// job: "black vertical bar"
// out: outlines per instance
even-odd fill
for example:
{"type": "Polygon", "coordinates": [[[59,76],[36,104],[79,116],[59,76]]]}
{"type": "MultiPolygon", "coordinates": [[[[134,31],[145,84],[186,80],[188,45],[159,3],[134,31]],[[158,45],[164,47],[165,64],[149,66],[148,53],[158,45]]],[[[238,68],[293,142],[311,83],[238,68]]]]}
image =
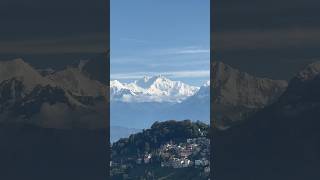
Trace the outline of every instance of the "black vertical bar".
{"type": "Polygon", "coordinates": [[[107,180],[110,176],[110,167],[111,155],[110,132],[110,82],[110,50],[111,52],[110,47],[110,0],[106,0],[106,37],[107,35],[106,49],[107,53],[106,54],[106,61],[107,75],[106,73],[107,87],[106,93],[107,101],[107,107],[106,112],[107,110],[106,125],[107,123],[106,130],[106,155],[106,166],[105,164],[106,170],[106,178],[107,180]]]}
{"type": "Polygon", "coordinates": [[[213,91],[213,84],[214,74],[212,73],[213,71],[213,62],[215,61],[214,56],[214,42],[213,38],[214,38],[213,32],[214,26],[214,13],[215,5],[214,7],[215,0],[210,0],[210,83],[211,81],[210,86],[210,177],[211,179],[215,179],[214,175],[215,167],[214,169],[215,165],[214,156],[215,156],[214,151],[215,144],[214,139],[214,125],[215,123],[213,118],[214,116],[213,112],[213,108],[215,108],[213,105],[213,96],[215,95],[213,91]]]}

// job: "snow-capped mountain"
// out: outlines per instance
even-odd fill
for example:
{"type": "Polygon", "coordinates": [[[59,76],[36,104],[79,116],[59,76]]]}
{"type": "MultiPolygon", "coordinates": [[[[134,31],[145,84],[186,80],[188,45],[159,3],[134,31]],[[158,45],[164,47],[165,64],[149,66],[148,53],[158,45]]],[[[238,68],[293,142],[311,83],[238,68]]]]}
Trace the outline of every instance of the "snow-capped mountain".
{"type": "Polygon", "coordinates": [[[196,92],[198,93],[193,94],[195,95],[190,97],[190,98],[194,98],[203,99],[210,100],[210,81],[208,81],[200,87],[199,91],[196,92]]]}
{"type": "MultiPolygon", "coordinates": [[[[200,87],[196,88],[197,90],[193,95],[187,96],[182,100],[178,102],[176,101],[157,101],[139,102],[111,101],[111,105],[110,107],[111,111],[110,121],[111,127],[116,126],[139,129],[149,128],[155,121],[165,121],[170,119],[181,120],[190,119],[195,121],[198,120],[209,124],[210,116],[210,83],[209,81],[200,87]]],[[[120,91],[115,91],[129,96],[134,95],[139,96],[136,89],[130,89],[125,86],[129,84],[123,84],[118,81],[112,81],[110,86],[114,86],[113,91],[118,90],[120,91]]],[[[154,77],[146,77],[137,81],[133,83],[128,83],[132,86],[134,85],[139,88],[152,86],[153,83],[150,83],[150,79],[161,76],[156,76],[154,77]],[[135,85],[137,84],[141,86],[135,85]]],[[[125,137],[128,135],[124,133],[122,135],[118,133],[115,134],[111,134],[112,139],[116,139],[120,137],[125,137]]]]}
{"type": "Polygon", "coordinates": [[[199,120],[206,123],[210,123],[210,108],[212,107],[213,119],[216,127],[222,128],[226,128],[238,123],[262,108],[276,101],[286,89],[287,85],[286,81],[268,79],[256,77],[244,72],[240,71],[222,63],[213,63],[211,73],[215,74],[212,82],[208,81],[200,87],[191,87],[178,81],[172,81],[162,76],[146,77],[130,83],[122,83],[116,80],[110,82],[111,92],[111,125],[115,126],[130,127],[138,129],[148,128],[154,121],[164,121],[169,119],[182,120],[186,119],[199,120]],[[210,84],[213,88],[212,106],[210,104],[210,84]],[[221,118],[217,119],[218,115],[221,118]]]}
{"type": "Polygon", "coordinates": [[[110,81],[110,93],[111,101],[132,102],[180,102],[193,95],[199,90],[199,87],[192,86],[184,83],[180,81],[174,81],[167,78],[161,75],[150,77],[146,76],[140,79],[130,83],[122,83],[117,80],[110,81]]]}
{"type": "Polygon", "coordinates": [[[198,120],[204,122],[208,124],[210,123],[210,81],[207,81],[206,83],[202,85],[198,91],[192,96],[189,97],[180,103],[178,103],[172,106],[168,111],[171,119],[175,119],[176,118],[180,120],[186,119],[190,119],[195,121],[198,120]]]}

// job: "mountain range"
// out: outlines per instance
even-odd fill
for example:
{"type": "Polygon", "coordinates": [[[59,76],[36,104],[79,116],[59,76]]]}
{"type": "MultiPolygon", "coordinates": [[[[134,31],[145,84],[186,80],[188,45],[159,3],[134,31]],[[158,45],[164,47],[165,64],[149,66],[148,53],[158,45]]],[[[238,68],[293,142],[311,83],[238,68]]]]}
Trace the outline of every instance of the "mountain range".
{"type": "MultiPolygon", "coordinates": [[[[159,76],[147,77],[147,76],[129,83],[122,83],[116,80],[110,81],[110,111],[111,116],[110,120],[111,128],[117,128],[121,127],[129,131],[133,128],[136,130],[141,130],[145,128],[149,128],[155,121],[164,121],[170,119],[182,120],[187,119],[200,120],[209,124],[209,86],[208,82],[200,87],[189,85],[180,81],[173,81],[162,75],[157,75],[159,76]]],[[[111,139],[118,139],[122,137],[127,137],[128,133],[122,135],[118,133],[116,138],[116,135],[111,133],[111,139]]]]}
{"type": "MultiPolygon", "coordinates": [[[[200,87],[191,86],[181,82],[172,81],[162,76],[148,77],[133,82],[138,90],[130,89],[128,84],[120,83],[127,89],[133,92],[129,101],[121,95],[122,90],[116,89],[119,96],[111,96],[111,125],[116,126],[127,136],[151,125],[156,121],[190,119],[194,121],[199,120],[209,123],[210,108],[213,117],[215,153],[213,157],[215,162],[215,176],[220,179],[234,179],[240,177],[251,179],[311,179],[318,176],[320,143],[319,125],[320,99],[320,63],[316,62],[307,66],[293,77],[289,82],[256,77],[225,64],[218,62],[212,63],[211,70],[214,79],[200,87]],[[212,94],[210,107],[210,84],[212,94]]],[[[5,166],[1,167],[10,170],[20,163],[14,163],[15,152],[19,152],[19,157],[25,158],[26,152],[30,161],[34,162],[35,153],[51,152],[53,148],[58,148],[56,153],[66,158],[75,153],[71,149],[84,149],[83,142],[89,143],[98,136],[95,132],[91,132],[90,138],[86,139],[88,132],[84,133],[83,128],[96,129],[106,128],[105,124],[108,102],[106,94],[108,85],[95,75],[90,74],[85,62],[80,66],[71,66],[61,70],[47,69],[36,69],[22,59],[0,61],[0,116],[2,139],[1,153],[5,166]],[[64,152],[63,148],[69,149],[67,154],[59,153],[64,152]],[[34,148],[34,143],[27,142],[35,142],[38,148],[34,148]],[[79,129],[71,132],[67,129],[79,129]],[[50,150],[43,146],[45,142],[50,150]],[[28,148],[28,152],[20,150],[28,148]],[[65,139],[66,133],[70,139],[65,139]],[[12,123],[19,126],[12,127],[12,123]]],[[[42,166],[47,155],[37,156],[37,168],[42,166]]],[[[81,157],[81,153],[71,157],[70,162],[81,157]]],[[[103,148],[105,144],[104,138],[98,146],[103,148]]],[[[21,169],[31,166],[27,162],[21,169]]],[[[29,169],[35,174],[39,170],[29,169]]],[[[93,148],[87,148],[84,154],[93,148]]],[[[102,149],[100,154],[106,153],[102,149]]],[[[115,140],[124,134],[119,135],[115,140]]]]}
{"type": "MultiPolygon", "coordinates": [[[[110,81],[111,113],[111,127],[116,126],[139,129],[149,128],[155,121],[163,121],[172,119],[179,120],[190,119],[194,121],[199,120],[208,124],[210,123],[210,80],[199,87],[192,86],[179,81],[173,81],[161,75],[151,77],[144,77],[130,83],[122,83],[116,80],[110,81]]],[[[238,70],[220,62],[212,63],[212,69],[213,77],[212,84],[213,88],[212,107],[213,114],[219,112],[219,116],[213,116],[212,122],[217,128],[225,129],[246,119],[259,110],[268,105],[273,103],[285,90],[287,86],[287,82],[282,80],[275,80],[256,77],[244,72],[238,70]]]]}
{"type": "MultiPolygon", "coordinates": [[[[266,180],[273,179],[277,180],[288,179],[296,180],[305,179],[319,179],[320,157],[320,145],[319,141],[320,137],[319,129],[320,95],[320,62],[315,62],[307,66],[296,74],[289,82],[256,77],[237,70],[223,63],[218,62],[212,64],[211,71],[215,78],[213,78],[211,91],[214,96],[211,99],[212,105],[211,110],[214,126],[211,126],[213,134],[214,153],[211,157],[211,162],[214,162],[214,173],[215,179],[233,180],[234,179],[253,179],[266,180]],[[247,114],[242,117],[241,114],[247,114]],[[235,112],[234,114],[227,112],[235,112]]],[[[197,93],[178,104],[187,104],[193,99],[197,97],[197,103],[200,97],[209,98],[203,95],[208,94],[209,90],[204,87],[197,90],[197,93]]],[[[123,146],[122,141],[131,142],[126,139],[118,141],[119,145],[123,146]]],[[[152,139],[147,139],[142,138],[144,142],[152,139]]],[[[138,137],[135,141],[142,141],[138,137]]],[[[129,138],[135,137],[134,135],[129,138]]]]}
{"type": "MultiPolygon", "coordinates": [[[[77,65],[69,66],[63,69],[56,70],[52,69],[36,69],[22,59],[0,61],[0,122],[5,123],[26,123],[48,128],[101,128],[106,127],[108,100],[106,94],[108,86],[101,73],[96,74],[93,68],[101,65],[101,61],[82,61],[77,65]]],[[[118,133],[111,133],[111,139],[115,140],[121,137],[126,137],[131,133],[150,127],[156,121],[163,121],[172,119],[179,120],[190,119],[194,121],[199,120],[208,124],[210,120],[210,81],[206,82],[200,87],[189,85],[180,81],[173,81],[161,75],[150,77],[144,77],[130,83],[122,83],[116,80],[110,81],[110,123],[112,128],[121,129],[118,133]]],[[[275,102],[288,86],[285,81],[254,77],[222,63],[213,63],[212,70],[214,77],[212,82],[214,95],[212,107],[214,112],[220,112],[218,120],[213,117],[215,125],[223,129],[240,122],[264,107],[275,102]]]]}
{"type": "Polygon", "coordinates": [[[173,81],[161,75],[151,77],[147,76],[130,83],[122,83],[117,80],[110,81],[110,93],[111,101],[134,102],[180,102],[184,100],[188,97],[194,95],[199,89],[199,87],[192,86],[184,83],[180,81],[173,81]]]}

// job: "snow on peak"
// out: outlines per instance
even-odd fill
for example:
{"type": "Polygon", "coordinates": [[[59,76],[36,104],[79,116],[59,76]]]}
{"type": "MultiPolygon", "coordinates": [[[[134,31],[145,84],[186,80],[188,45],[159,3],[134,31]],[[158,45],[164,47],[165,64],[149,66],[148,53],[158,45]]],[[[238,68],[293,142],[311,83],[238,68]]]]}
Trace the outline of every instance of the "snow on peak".
{"type": "Polygon", "coordinates": [[[117,80],[111,80],[110,83],[110,87],[118,88],[119,89],[124,88],[124,85],[120,82],[117,80]]]}
{"type": "Polygon", "coordinates": [[[135,84],[140,87],[145,88],[149,87],[152,83],[153,83],[151,79],[153,77],[148,76],[144,76],[144,77],[138,80],[134,81],[134,85],[135,84]]]}
{"type": "Polygon", "coordinates": [[[203,99],[204,98],[208,98],[210,94],[210,81],[207,81],[206,83],[201,86],[198,92],[194,95],[195,97],[203,99]]]}
{"type": "Polygon", "coordinates": [[[145,76],[142,78],[138,80],[134,81],[134,83],[140,87],[145,88],[145,89],[149,88],[153,85],[156,84],[160,84],[171,81],[171,80],[168,79],[162,75],[158,75],[156,76],[145,76]]]}
{"type": "Polygon", "coordinates": [[[210,85],[210,80],[209,80],[204,84],[202,85],[205,87],[209,87],[210,85]]]}
{"type": "Polygon", "coordinates": [[[194,95],[199,89],[199,87],[192,86],[184,83],[180,81],[174,81],[169,79],[162,75],[156,76],[146,76],[142,78],[131,83],[122,83],[116,80],[110,82],[110,91],[111,100],[121,101],[144,102],[179,102],[185,99],[190,96],[194,95]]]}

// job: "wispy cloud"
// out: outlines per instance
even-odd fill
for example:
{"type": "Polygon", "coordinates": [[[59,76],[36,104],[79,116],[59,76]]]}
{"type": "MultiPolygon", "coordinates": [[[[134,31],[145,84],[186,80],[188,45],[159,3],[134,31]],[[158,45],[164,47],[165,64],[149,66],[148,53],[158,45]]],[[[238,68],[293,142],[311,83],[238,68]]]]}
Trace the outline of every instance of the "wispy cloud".
{"type": "Polygon", "coordinates": [[[163,75],[170,78],[209,78],[210,74],[210,71],[208,70],[186,70],[184,71],[177,71],[159,72],[141,72],[123,73],[117,73],[111,74],[111,79],[115,79],[119,80],[123,79],[126,80],[142,78],[142,77],[146,76],[163,75]]]}
{"type": "Polygon", "coordinates": [[[150,64],[149,67],[166,67],[177,68],[182,67],[180,68],[189,67],[193,67],[197,66],[198,67],[200,66],[205,67],[205,66],[209,67],[210,61],[210,59],[194,59],[188,60],[190,59],[183,59],[185,60],[177,61],[175,62],[177,63],[172,63],[168,64],[168,61],[159,61],[155,63],[150,64]]]}
{"type": "Polygon", "coordinates": [[[195,66],[199,67],[200,66],[209,66],[210,58],[210,49],[200,48],[196,46],[190,47],[185,47],[177,48],[173,48],[165,49],[167,48],[151,49],[145,49],[138,51],[132,52],[128,54],[121,54],[120,56],[111,52],[111,66],[121,67],[130,65],[136,67],[139,65],[148,68],[148,67],[153,68],[164,68],[164,69],[168,68],[172,69],[173,68],[188,68],[187,66],[194,68],[195,66]]]}
{"type": "Polygon", "coordinates": [[[194,47],[187,46],[189,47],[181,47],[175,48],[161,49],[151,50],[152,55],[182,55],[199,54],[208,54],[210,53],[210,49],[208,48],[204,48],[193,46],[194,47]]]}
{"type": "Polygon", "coordinates": [[[190,49],[188,50],[181,50],[176,52],[176,54],[197,54],[202,53],[200,54],[205,53],[210,53],[210,50],[208,49],[190,49]]]}

